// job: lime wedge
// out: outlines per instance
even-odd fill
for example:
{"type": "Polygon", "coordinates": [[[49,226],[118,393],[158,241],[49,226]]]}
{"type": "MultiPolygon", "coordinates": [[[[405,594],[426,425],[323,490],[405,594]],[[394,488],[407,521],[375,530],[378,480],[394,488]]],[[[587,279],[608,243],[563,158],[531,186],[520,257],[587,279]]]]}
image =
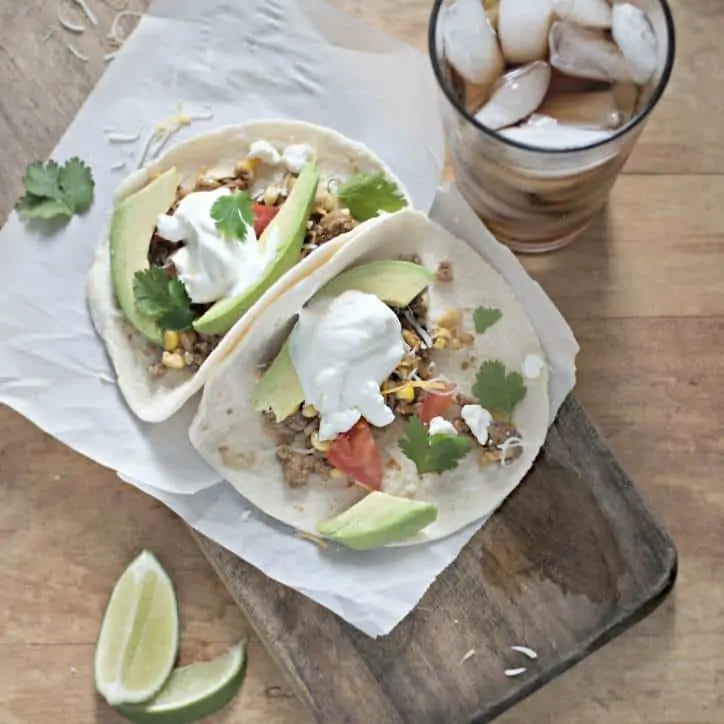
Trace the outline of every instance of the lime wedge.
{"type": "Polygon", "coordinates": [[[119,706],[117,709],[126,719],[143,724],[186,724],[197,721],[214,713],[227,704],[238,692],[244,677],[246,656],[244,644],[240,643],[232,648],[225,654],[210,661],[196,663],[174,670],[161,691],[151,700],[143,704],[119,706]]]}
{"type": "Polygon", "coordinates": [[[127,568],[114,586],[104,617],[96,646],[94,671],[96,687],[110,705],[143,702],[154,696],[162,687],[172,670],[178,649],[178,610],[172,583],[156,558],[149,551],[143,551],[127,568]]]}

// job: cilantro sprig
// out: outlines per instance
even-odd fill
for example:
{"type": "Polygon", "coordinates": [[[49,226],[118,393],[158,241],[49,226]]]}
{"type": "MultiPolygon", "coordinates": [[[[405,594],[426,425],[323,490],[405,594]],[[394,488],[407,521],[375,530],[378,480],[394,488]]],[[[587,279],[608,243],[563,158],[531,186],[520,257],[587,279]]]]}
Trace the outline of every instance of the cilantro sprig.
{"type": "Polygon", "coordinates": [[[473,395],[477,398],[481,405],[487,409],[493,417],[509,421],[516,406],[524,399],[527,390],[521,374],[517,372],[508,372],[502,362],[497,360],[485,361],[480,367],[472,391],[473,395]]]}
{"type": "Polygon", "coordinates": [[[337,189],[337,196],[347,207],[354,218],[359,221],[364,221],[374,217],[381,211],[394,212],[406,207],[407,203],[401,191],[396,184],[385,177],[382,171],[371,174],[357,173],[337,189]]]}
{"type": "Polygon", "coordinates": [[[413,416],[408,422],[406,429],[406,435],[397,442],[402,451],[415,465],[419,475],[430,473],[440,472],[457,468],[460,460],[472,449],[472,443],[467,437],[447,434],[438,434],[430,435],[427,429],[418,416],[413,416]]]}
{"type": "Polygon", "coordinates": [[[59,217],[69,218],[86,210],[92,203],[95,183],[93,179],[91,169],[77,157],[72,157],[62,166],[50,159],[47,163],[33,162],[27,166],[24,181],[26,193],[17,203],[15,207],[22,219],[51,219],[59,217]]]}
{"type": "Polygon", "coordinates": [[[161,330],[171,330],[180,331],[189,329],[196,316],[191,307],[191,301],[182,282],[174,278],[170,278],[161,268],[153,267],[135,273],[133,283],[133,289],[136,306],[140,312],[152,318],[161,330]]]}
{"type": "Polygon", "coordinates": [[[477,307],[473,313],[473,319],[475,330],[477,334],[482,334],[489,328],[502,318],[502,310],[495,308],[477,307]]]}
{"type": "Polygon", "coordinates": [[[238,190],[231,194],[220,196],[211,207],[211,216],[215,223],[216,227],[223,236],[228,239],[233,239],[243,242],[246,237],[248,228],[254,224],[254,216],[251,197],[245,192],[238,190]]]}

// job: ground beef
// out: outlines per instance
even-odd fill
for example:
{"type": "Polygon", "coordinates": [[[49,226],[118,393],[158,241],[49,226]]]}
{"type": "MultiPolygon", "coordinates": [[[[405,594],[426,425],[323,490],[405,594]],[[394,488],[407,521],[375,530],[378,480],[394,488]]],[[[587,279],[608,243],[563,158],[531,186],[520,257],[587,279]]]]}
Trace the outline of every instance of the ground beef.
{"type": "Polygon", "coordinates": [[[309,255],[314,249],[336,237],[352,230],[359,224],[350,214],[348,210],[338,210],[325,214],[316,212],[312,215],[307,233],[305,237],[302,257],[309,255]]]}
{"type": "Polygon", "coordinates": [[[488,444],[495,446],[499,446],[511,437],[519,437],[519,433],[513,424],[503,422],[494,421],[490,424],[488,433],[489,435],[488,444]]]}
{"type": "Polygon", "coordinates": [[[436,273],[436,277],[439,282],[449,282],[453,281],[453,272],[452,263],[449,261],[440,261],[437,268],[436,273]]]}
{"type": "Polygon", "coordinates": [[[293,450],[285,444],[277,448],[276,456],[281,465],[285,482],[291,487],[300,487],[307,484],[311,475],[316,474],[326,478],[330,475],[332,467],[322,458],[315,453],[307,454],[293,450]]]}

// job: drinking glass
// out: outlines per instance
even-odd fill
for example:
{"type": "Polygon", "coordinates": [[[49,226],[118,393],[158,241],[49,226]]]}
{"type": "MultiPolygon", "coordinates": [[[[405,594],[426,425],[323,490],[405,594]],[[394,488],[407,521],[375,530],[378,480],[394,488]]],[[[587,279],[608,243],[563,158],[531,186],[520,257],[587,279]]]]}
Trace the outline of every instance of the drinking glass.
{"type": "Polygon", "coordinates": [[[647,14],[657,39],[658,64],[652,79],[639,90],[630,119],[605,139],[574,148],[540,148],[515,140],[482,125],[466,107],[464,82],[445,58],[442,27],[450,0],[435,0],[429,23],[429,53],[439,89],[439,105],[457,186],[464,197],[496,237],[515,251],[526,253],[546,252],[566,246],[588,226],[605,204],[615,182],[653,110],[662,96],[672,72],[675,53],[675,36],[672,15],[666,0],[628,0],[647,14]]]}

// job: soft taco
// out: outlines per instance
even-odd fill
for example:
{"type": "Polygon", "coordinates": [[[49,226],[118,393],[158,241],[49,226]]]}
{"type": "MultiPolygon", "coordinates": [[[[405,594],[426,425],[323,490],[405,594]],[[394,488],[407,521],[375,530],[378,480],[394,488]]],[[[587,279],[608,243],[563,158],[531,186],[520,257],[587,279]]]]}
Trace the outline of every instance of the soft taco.
{"type": "Polygon", "coordinates": [[[245,340],[206,386],[189,436],[196,450],[249,501],[267,514],[305,533],[330,538],[353,549],[415,544],[444,537],[492,513],[525,476],[545,440],[548,426],[548,365],[534,329],[511,288],[474,250],[417,211],[404,210],[370,222],[319,270],[259,312],[245,340]]]}
{"type": "Polygon", "coordinates": [[[177,145],[158,160],[128,177],[116,192],[113,212],[87,280],[87,296],[93,324],[105,344],[117,374],[119,388],[133,412],[144,421],[158,422],[168,418],[204,385],[216,364],[236,346],[244,332],[243,318],[254,305],[268,303],[342,247],[350,231],[382,212],[393,212],[409,204],[409,197],[399,180],[371,150],[329,129],[295,121],[260,121],[219,129],[177,145]]]}

